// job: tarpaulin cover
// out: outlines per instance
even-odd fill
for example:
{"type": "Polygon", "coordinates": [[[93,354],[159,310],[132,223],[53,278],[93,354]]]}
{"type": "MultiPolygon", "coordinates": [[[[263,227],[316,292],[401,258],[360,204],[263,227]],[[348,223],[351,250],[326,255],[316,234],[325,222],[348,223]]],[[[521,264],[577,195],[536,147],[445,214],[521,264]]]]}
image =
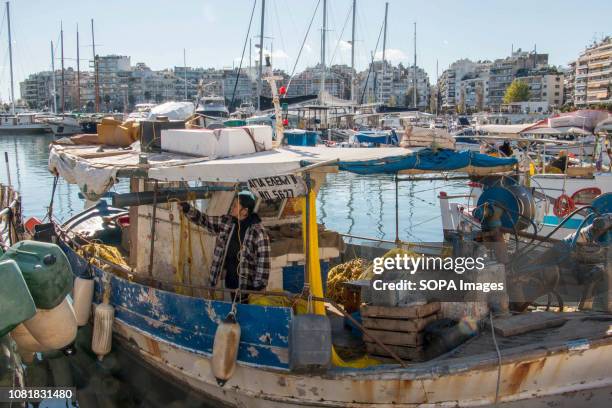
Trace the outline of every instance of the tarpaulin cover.
{"type": "Polygon", "coordinates": [[[386,132],[377,132],[374,131],[370,132],[362,132],[356,133],[353,137],[353,141],[359,143],[387,144],[390,145],[397,145],[399,142],[397,135],[394,131],[386,132]]]}
{"type": "Polygon", "coordinates": [[[517,164],[516,158],[499,158],[486,155],[471,151],[456,151],[448,149],[442,149],[434,151],[431,149],[423,149],[412,155],[391,157],[377,160],[364,161],[358,162],[340,162],[338,166],[340,170],[361,174],[394,173],[404,170],[441,171],[449,171],[456,170],[471,166],[480,168],[506,166],[517,164]]]}

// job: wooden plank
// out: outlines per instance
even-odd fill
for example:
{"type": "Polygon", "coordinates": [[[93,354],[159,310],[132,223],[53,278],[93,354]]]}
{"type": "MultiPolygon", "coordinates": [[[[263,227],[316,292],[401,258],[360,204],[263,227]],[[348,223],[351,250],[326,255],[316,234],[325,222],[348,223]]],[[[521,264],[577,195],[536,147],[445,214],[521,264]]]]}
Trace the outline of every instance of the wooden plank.
{"type": "Polygon", "coordinates": [[[361,310],[362,316],[367,317],[398,319],[409,319],[422,318],[433,314],[440,310],[440,302],[432,302],[423,305],[402,307],[392,307],[368,305],[362,306],[361,310]]]}
{"type": "Polygon", "coordinates": [[[427,324],[438,319],[438,314],[433,314],[423,318],[418,318],[409,320],[363,317],[363,321],[362,323],[365,328],[377,330],[383,330],[399,332],[419,332],[423,330],[427,324]]]}
{"type": "Polygon", "coordinates": [[[503,318],[494,319],[493,324],[496,333],[503,337],[507,337],[547,328],[557,327],[562,325],[568,320],[558,313],[546,312],[533,312],[531,313],[526,313],[503,318]]]}
{"type": "MultiPolygon", "coordinates": [[[[368,333],[380,340],[380,341],[386,345],[409,346],[413,347],[418,346],[423,344],[424,340],[424,334],[415,332],[409,333],[389,331],[375,330],[367,329],[368,333]]],[[[363,336],[364,342],[371,342],[370,338],[363,336]]]]}
{"type": "MultiPolygon", "coordinates": [[[[402,359],[414,361],[421,361],[425,360],[425,354],[423,348],[419,347],[407,347],[388,345],[390,346],[386,346],[393,351],[396,355],[402,359]]],[[[368,354],[389,357],[388,353],[384,349],[378,345],[374,343],[366,343],[366,349],[368,354]]]]}

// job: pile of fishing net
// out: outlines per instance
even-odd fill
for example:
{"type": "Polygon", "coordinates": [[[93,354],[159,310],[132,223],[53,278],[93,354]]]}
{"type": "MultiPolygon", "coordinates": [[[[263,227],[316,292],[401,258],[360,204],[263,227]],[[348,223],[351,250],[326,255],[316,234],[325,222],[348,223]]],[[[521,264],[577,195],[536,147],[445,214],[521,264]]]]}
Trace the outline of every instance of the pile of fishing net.
{"type": "MultiPolygon", "coordinates": [[[[358,280],[370,280],[374,276],[372,263],[364,259],[356,258],[349,261],[335,266],[328,272],[326,297],[330,298],[338,303],[342,304],[346,301],[346,296],[344,288],[344,284],[349,281],[358,280]]],[[[419,257],[420,255],[414,251],[401,248],[394,248],[385,253],[382,258],[392,258],[399,254],[400,256],[407,255],[410,257],[419,257]]]]}
{"type": "Polygon", "coordinates": [[[81,256],[87,259],[94,257],[96,257],[91,260],[92,264],[104,270],[108,270],[110,269],[109,265],[99,261],[95,258],[100,258],[119,266],[128,267],[127,263],[119,250],[115,247],[98,243],[94,243],[90,244],[84,245],[76,252],[81,256]]]}
{"type": "Polygon", "coordinates": [[[338,303],[343,304],[345,300],[344,282],[345,283],[352,280],[358,280],[365,270],[368,262],[364,259],[356,258],[348,262],[337,265],[330,269],[327,279],[327,286],[326,297],[330,298],[338,303]]]}

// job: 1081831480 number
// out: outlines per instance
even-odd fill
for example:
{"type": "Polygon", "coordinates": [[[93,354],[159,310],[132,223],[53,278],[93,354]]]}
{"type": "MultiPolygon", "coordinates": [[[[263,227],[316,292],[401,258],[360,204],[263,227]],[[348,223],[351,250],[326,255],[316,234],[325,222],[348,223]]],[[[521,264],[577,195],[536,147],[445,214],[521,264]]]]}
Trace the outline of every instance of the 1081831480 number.
{"type": "Polygon", "coordinates": [[[22,388],[14,388],[0,387],[0,402],[37,402],[54,399],[69,400],[76,397],[76,392],[75,388],[55,388],[51,387],[39,388],[32,388],[28,387],[22,388]]]}
{"type": "Polygon", "coordinates": [[[295,196],[293,189],[283,189],[279,190],[260,191],[258,192],[259,196],[264,200],[270,200],[290,198],[294,198],[295,196]]]}

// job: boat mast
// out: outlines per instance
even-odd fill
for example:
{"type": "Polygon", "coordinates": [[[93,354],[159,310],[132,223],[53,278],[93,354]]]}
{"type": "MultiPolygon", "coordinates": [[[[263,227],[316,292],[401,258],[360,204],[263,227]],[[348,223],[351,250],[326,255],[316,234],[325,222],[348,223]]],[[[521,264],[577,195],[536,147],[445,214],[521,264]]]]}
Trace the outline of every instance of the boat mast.
{"type": "Polygon", "coordinates": [[[184,47],[183,51],[184,73],[184,100],[187,101],[187,74],[186,55],[186,51],[184,47]]]}
{"type": "Polygon", "coordinates": [[[77,110],[80,110],[81,104],[80,83],[80,61],[79,40],[79,36],[78,25],[77,23],[76,40],[76,44],[77,50],[76,54],[77,62],[76,60],[77,66],[77,76],[76,80],[77,84],[77,110]]]}
{"type": "Polygon", "coordinates": [[[326,70],[326,42],[327,20],[327,0],[323,0],[323,20],[321,36],[321,70],[320,91],[319,98],[321,103],[323,103],[323,94],[325,90],[326,70]]]}
{"type": "Polygon", "coordinates": [[[258,80],[257,83],[257,110],[260,111],[261,109],[261,103],[260,98],[262,90],[262,79],[263,57],[263,47],[264,31],[265,9],[265,0],[262,0],[261,17],[260,31],[259,52],[258,80]]]}
{"type": "Polygon", "coordinates": [[[355,100],[355,78],[356,74],[355,69],[355,30],[356,8],[356,0],[353,0],[352,15],[352,28],[351,51],[351,71],[352,75],[351,82],[351,101],[355,100]]]}
{"type": "Polygon", "coordinates": [[[99,112],[99,88],[98,65],[98,58],[96,54],[95,48],[94,25],[94,21],[95,20],[91,19],[91,27],[92,47],[94,62],[94,80],[95,102],[95,113],[99,112]]]}
{"type": "Polygon", "coordinates": [[[6,3],[7,25],[8,29],[8,45],[9,53],[10,75],[10,82],[11,106],[12,114],[15,115],[15,110],[14,87],[13,65],[12,54],[12,42],[10,20],[10,8],[8,0],[6,3]]]}
{"type": "Polygon", "coordinates": [[[65,81],[64,58],[64,53],[63,30],[63,24],[64,23],[60,22],[60,26],[61,58],[61,111],[63,115],[65,111],[65,81]]]}
{"type": "Polygon", "coordinates": [[[61,59],[61,111],[63,115],[65,111],[65,80],[64,57],[64,52],[63,29],[63,24],[64,23],[60,22],[60,37],[61,59]]]}
{"type": "MultiPolygon", "coordinates": [[[[389,3],[387,2],[386,1],[385,6],[384,27],[383,40],[382,63],[382,81],[384,81],[384,79],[386,71],[386,50],[387,28],[387,23],[388,9],[389,3]]],[[[383,102],[383,88],[381,85],[380,90],[380,102],[383,102]]]]}
{"type": "Polygon", "coordinates": [[[52,80],[52,86],[53,108],[53,113],[57,115],[56,84],[56,78],[54,60],[54,48],[53,41],[51,41],[51,58],[52,80]]]}
{"type": "Polygon", "coordinates": [[[416,109],[417,107],[417,64],[416,43],[416,22],[414,22],[414,56],[413,77],[413,104],[416,109]]]}

